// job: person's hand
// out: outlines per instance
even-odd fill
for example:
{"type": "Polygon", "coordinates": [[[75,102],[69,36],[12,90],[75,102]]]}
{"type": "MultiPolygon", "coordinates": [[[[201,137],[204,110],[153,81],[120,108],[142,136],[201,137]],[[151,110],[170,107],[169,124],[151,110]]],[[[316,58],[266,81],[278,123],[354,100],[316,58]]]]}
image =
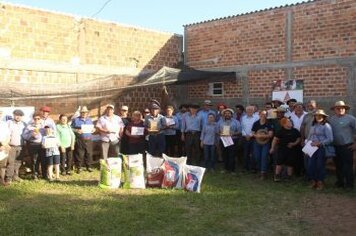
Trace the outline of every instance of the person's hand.
{"type": "Polygon", "coordinates": [[[348,148],[353,151],[356,151],[356,143],[354,143],[354,144],[349,146],[348,148]]]}
{"type": "Polygon", "coordinates": [[[181,135],[181,139],[184,143],[185,139],[184,134],[181,135]]]}
{"type": "Polygon", "coordinates": [[[64,153],[65,153],[66,149],[64,147],[60,147],[61,152],[64,153]]]}
{"type": "Polygon", "coordinates": [[[287,144],[288,149],[289,148],[293,148],[295,146],[294,143],[291,142],[287,144]]]}
{"type": "Polygon", "coordinates": [[[203,148],[204,145],[203,142],[200,142],[201,149],[202,148],[203,148]]]}
{"type": "Polygon", "coordinates": [[[71,151],[74,151],[75,147],[73,146],[71,146],[71,151]]]}
{"type": "Polygon", "coordinates": [[[274,153],[274,149],[271,147],[269,151],[270,154],[273,154],[274,153]]]}
{"type": "Polygon", "coordinates": [[[82,130],[81,129],[77,129],[77,133],[79,134],[83,134],[82,130]]]}
{"type": "Polygon", "coordinates": [[[311,146],[315,146],[319,147],[320,146],[320,142],[318,141],[312,141],[311,146]]]}

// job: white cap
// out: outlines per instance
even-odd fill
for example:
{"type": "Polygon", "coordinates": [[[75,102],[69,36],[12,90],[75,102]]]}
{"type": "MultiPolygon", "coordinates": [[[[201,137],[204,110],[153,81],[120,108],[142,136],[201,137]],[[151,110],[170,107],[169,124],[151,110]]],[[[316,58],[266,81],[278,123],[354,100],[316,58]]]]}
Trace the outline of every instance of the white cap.
{"type": "Polygon", "coordinates": [[[128,106],[124,105],[122,107],[121,105],[121,110],[128,111],[128,106]]]}

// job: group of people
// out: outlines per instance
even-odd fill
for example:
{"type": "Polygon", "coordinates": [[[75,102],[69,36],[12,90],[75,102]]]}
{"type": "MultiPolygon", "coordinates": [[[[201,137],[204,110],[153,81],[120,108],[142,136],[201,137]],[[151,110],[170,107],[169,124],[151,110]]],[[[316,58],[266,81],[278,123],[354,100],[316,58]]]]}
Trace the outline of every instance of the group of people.
{"type": "Polygon", "coordinates": [[[286,106],[280,99],[266,103],[264,108],[260,109],[255,105],[236,105],[234,110],[221,103],[214,108],[211,100],[205,100],[201,107],[197,104],[182,104],[176,112],[173,106],[168,106],[163,109],[158,101],[153,99],[148,107],[141,111],[133,111],[129,117],[127,106],[122,106],[119,115],[115,115],[115,105],[108,104],[104,113],[95,123],[88,115],[90,110],[85,106],[81,107],[79,115],[71,118],[62,113],[57,124],[49,116],[51,109],[45,106],[33,115],[33,120],[27,124],[22,121],[23,111],[16,109],[13,113],[13,120],[0,121],[0,154],[9,153],[0,162],[2,185],[9,185],[13,181],[20,181],[19,170],[25,149],[31,158],[31,171],[33,179],[42,178],[52,181],[60,179],[60,175],[71,175],[74,169],[79,174],[84,167],[88,172],[92,172],[93,140],[99,135],[101,148],[101,158],[106,159],[111,156],[115,157],[120,153],[127,154],[148,153],[159,158],[163,154],[174,157],[187,156],[187,163],[204,166],[213,173],[216,169],[216,162],[221,160],[224,164],[223,172],[235,175],[237,165],[244,171],[257,172],[264,181],[269,172],[273,171],[274,181],[278,182],[284,179],[290,179],[295,174],[304,175],[307,180],[311,182],[311,188],[324,189],[326,157],[333,156],[335,164],[337,180],[336,187],[353,188],[354,183],[353,162],[353,152],[356,148],[353,138],[356,130],[356,118],[345,112],[351,107],[339,100],[331,109],[334,113],[331,117],[323,110],[318,108],[315,101],[310,101],[305,105],[293,99],[288,100],[286,106]],[[310,157],[302,151],[305,145],[314,146],[316,150],[310,157]]]}

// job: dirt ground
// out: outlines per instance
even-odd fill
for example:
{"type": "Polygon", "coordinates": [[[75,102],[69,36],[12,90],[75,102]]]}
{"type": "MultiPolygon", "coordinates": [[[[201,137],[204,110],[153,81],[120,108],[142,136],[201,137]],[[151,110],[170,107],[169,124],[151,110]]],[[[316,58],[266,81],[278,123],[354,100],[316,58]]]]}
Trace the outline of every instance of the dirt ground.
{"type": "Polygon", "coordinates": [[[307,222],[312,227],[307,231],[312,235],[356,235],[356,198],[351,196],[345,196],[341,194],[332,194],[334,195],[326,194],[316,194],[316,196],[309,197],[308,199],[305,199],[305,208],[301,211],[303,212],[302,216],[303,220],[307,222]]]}

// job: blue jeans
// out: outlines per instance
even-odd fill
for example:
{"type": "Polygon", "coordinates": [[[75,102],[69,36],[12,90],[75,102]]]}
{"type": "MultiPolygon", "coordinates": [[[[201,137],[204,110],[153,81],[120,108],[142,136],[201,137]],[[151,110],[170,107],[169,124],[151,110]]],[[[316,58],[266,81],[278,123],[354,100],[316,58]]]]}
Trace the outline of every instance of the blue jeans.
{"type": "Polygon", "coordinates": [[[309,158],[308,162],[308,166],[307,170],[308,176],[311,180],[320,181],[324,181],[326,173],[325,166],[326,159],[325,154],[325,149],[322,147],[320,147],[313,155],[312,157],[307,157],[309,158]]]}
{"type": "Polygon", "coordinates": [[[251,170],[253,167],[253,161],[251,157],[252,157],[253,151],[253,146],[254,140],[251,139],[247,141],[245,137],[243,137],[243,150],[244,168],[247,170],[251,170]]]}
{"type": "Polygon", "coordinates": [[[215,153],[215,145],[204,145],[203,147],[204,151],[205,167],[208,169],[215,169],[216,156],[215,153]]]}
{"type": "Polygon", "coordinates": [[[165,152],[166,145],[165,144],[165,137],[164,133],[160,133],[162,134],[150,135],[149,134],[148,147],[148,152],[153,156],[160,157],[163,155],[161,154],[165,152]]]}
{"type": "Polygon", "coordinates": [[[337,181],[337,185],[346,187],[351,188],[353,188],[354,184],[353,162],[353,151],[349,149],[350,144],[346,145],[339,145],[335,146],[336,153],[336,157],[334,159],[335,164],[336,168],[337,181]]]}
{"type": "Polygon", "coordinates": [[[268,165],[269,161],[268,159],[269,155],[270,144],[268,143],[262,145],[257,143],[258,142],[254,141],[253,150],[253,152],[254,158],[257,164],[257,170],[261,171],[261,173],[266,173],[268,169],[268,165]]]}

